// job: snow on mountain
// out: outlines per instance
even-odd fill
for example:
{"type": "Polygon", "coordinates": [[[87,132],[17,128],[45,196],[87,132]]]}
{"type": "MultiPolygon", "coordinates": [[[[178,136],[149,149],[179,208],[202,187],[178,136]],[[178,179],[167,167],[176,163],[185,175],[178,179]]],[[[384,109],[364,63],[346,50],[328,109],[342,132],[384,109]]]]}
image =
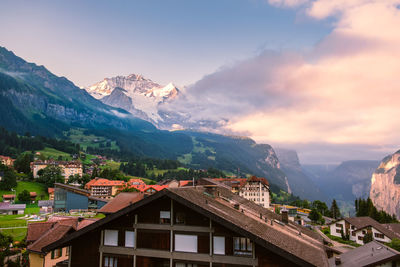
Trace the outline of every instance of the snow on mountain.
{"type": "Polygon", "coordinates": [[[118,76],[110,78],[106,78],[102,81],[85,88],[87,92],[104,103],[116,107],[125,109],[136,116],[151,122],[158,126],[162,125],[165,126],[165,120],[169,120],[168,115],[159,111],[163,103],[173,101],[180,93],[179,89],[171,83],[165,86],[160,85],[149,79],[145,78],[141,75],[132,74],[127,76],[118,76]]]}

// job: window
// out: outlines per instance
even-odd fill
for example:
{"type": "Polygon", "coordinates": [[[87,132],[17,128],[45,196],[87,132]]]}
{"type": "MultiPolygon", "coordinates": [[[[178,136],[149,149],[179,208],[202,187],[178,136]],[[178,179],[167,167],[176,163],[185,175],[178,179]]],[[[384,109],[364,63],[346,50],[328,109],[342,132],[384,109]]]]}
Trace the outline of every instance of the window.
{"type": "Polygon", "coordinates": [[[118,246],[118,230],[104,230],[104,245],[109,246],[118,246]]]}
{"type": "Polygon", "coordinates": [[[178,224],[183,224],[185,223],[185,219],[186,217],[184,213],[182,212],[177,212],[175,218],[175,223],[178,224]]]}
{"type": "Polygon", "coordinates": [[[361,241],[363,240],[363,236],[358,236],[358,240],[362,240],[361,241]]]}
{"type": "Polygon", "coordinates": [[[250,239],[243,237],[235,237],[233,238],[234,244],[234,254],[237,255],[251,255],[252,253],[252,243],[250,239]]]}
{"type": "Polygon", "coordinates": [[[213,252],[214,254],[225,255],[225,237],[218,236],[214,236],[213,239],[213,252]]]}
{"type": "Polygon", "coordinates": [[[55,249],[57,250],[53,250],[51,255],[51,259],[56,259],[62,256],[62,249],[55,249]]]}
{"type": "Polygon", "coordinates": [[[352,236],[356,236],[356,232],[354,230],[352,233],[352,236]]]}
{"type": "Polygon", "coordinates": [[[136,246],[134,245],[135,241],[134,243],[135,236],[135,232],[133,231],[125,231],[125,247],[132,247],[136,246]]]}
{"type": "Polygon", "coordinates": [[[198,244],[197,239],[198,241],[198,239],[197,235],[189,235],[175,234],[175,251],[188,252],[197,252],[198,250],[197,246],[198,244]]]}
{"type": "Polygon", "coordinates": [[[104,267],[117,267],[118,265],[118,258],[114,257],[110,257],[106,256],[105,258],[104,256],[104,267]]]}
{"type": "Polygon", "coordinates": [[[384,238],[384,234],[378,233],[374,233],[375,238],[385,239],[384,238]]]}
{"type": "Polygon", "coordinates": [[[343,225],[341,224],[336,223],[336,227],[343,227],[343,225]]]}
{"type": "Polygon", "coordinates": [[[364,230],[362,230],[362,234],[366,235],[364,234],[366,234],[366,231],[364,230]]]}
{"type": "Polygon", "coordinates": [[[336,233],[341,233],[342,231],[342,229],[336,229],[336,233]]]}
{"type": "Polygon", "coordinates": [[[160,211],[160,223],[164,224],[163,223],[167,224],[165,223],[169,223],[171,222],[170,220],[171,216],[170,211],[160,211]]]}

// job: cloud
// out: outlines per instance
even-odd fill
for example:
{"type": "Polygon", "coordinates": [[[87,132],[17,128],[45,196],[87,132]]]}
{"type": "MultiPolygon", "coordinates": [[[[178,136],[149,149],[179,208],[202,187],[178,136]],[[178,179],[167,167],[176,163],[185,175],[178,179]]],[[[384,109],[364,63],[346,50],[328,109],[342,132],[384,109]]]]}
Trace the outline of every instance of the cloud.
{"type": "Polygon", "coordinates": [[[319,143],[335,145],[362,145],[369,146],[380,145],[391,148],[395,145],[400,146],[400,124],[396,122],[400,115],[400,32],[398,28],[400,21],[399,1],[365,0],[328,0],[306,1],[270,0],[272,4],[292,7],[302,3],[309,16],[319,20],[334,16],[335,20],[333,31],[312,49],[304,53],[265,51],[256,57],[222,68],[218,71],[205,77],[187,89],[188,101],[181,107],[191,111],[193,119],[203,118],[224,119],[230,120],[224,126],[225,131],[247,134],[261,142],[293,145],[319,143]]]}

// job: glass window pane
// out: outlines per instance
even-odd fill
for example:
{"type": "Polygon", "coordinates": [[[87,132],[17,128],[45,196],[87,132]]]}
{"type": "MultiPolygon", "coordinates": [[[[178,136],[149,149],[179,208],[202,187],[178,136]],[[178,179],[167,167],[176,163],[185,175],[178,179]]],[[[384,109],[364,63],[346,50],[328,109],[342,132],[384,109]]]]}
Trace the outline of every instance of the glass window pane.
{"type": "Polygon", "coordinates": [[[240,250],[240,239],[238,237],[234,237],[234,249],[236,250],[240,250]]]}
{"type": "Polygon", "coordinates": [[[133,231],[125,231],[125,247],[134,247],[134,238],[135,238],[134,236],[135,232],[133,231]]]}
{"type": "Polygon", "coordinates": [[[118,246],[118,230],[104,230],[104,245],[113,246],[118,246]]]}
{"type": "Polygon", "coordinates": [[[215,236],[213,238],[213,248],[214,254],[225,255],[225,237],[215,236]]]}
{"type": "Polygon", "coordinates": [[[160,218],[163,219],[170,219],[170,211],[160,211],[160,218]]]}
{"type": "Polygon", "coordinates": [[[175,251],[190,252],[197,252],[197,246],[198,244],[196,235],[186,235],[176,234],[175,237],[175,251]]]}

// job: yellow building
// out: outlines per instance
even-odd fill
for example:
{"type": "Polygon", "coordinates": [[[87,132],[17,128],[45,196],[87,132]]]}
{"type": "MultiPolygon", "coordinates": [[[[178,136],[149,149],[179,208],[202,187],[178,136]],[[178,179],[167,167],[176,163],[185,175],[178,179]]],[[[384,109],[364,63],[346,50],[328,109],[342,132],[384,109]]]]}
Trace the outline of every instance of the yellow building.
{"type": "Polygon", "coordinates": [[[32,223],[28,224],[27,237],[27,250],[29,253],[29,257],[30,267],[53,267],[59,262],[69,259],[69,247],[65,247],[53,250],[50,252],[44,252],[43,248],[52,243],[96,221],[92,219],[86,219],[79,221],[77,217],[58,217],[54,216],[46,222],[32,223]]]}

